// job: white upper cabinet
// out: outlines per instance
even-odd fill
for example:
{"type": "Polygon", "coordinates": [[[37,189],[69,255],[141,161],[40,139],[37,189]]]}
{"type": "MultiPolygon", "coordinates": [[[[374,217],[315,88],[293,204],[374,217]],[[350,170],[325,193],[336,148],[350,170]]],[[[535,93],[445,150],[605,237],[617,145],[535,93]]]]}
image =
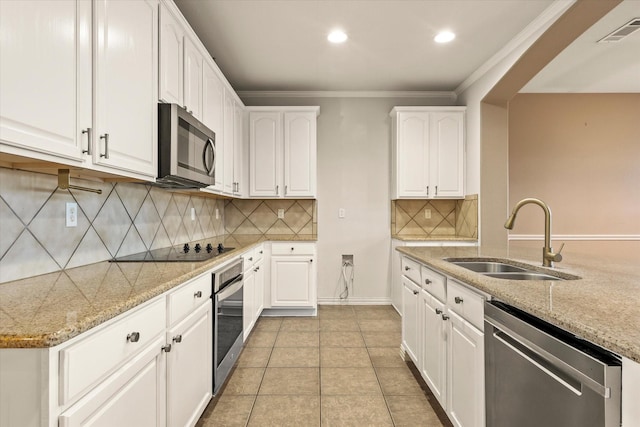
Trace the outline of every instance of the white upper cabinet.
{"type": "Polygon", "coordinates": [[[316,140],[316,124],[319,107],[306,107],[285,109],[276,107],[263,107],[258,109],[251,109],[249,115],[249,177],[250,181],[249,196],[254,197],[316,197],[316,140]]]}
{"type": "Polygon", "coordinates": [[[125,2],[110,0],[95,1],[96,37],[94,98],[95,112],[95,136],[98,150],[93,153],[94,163],[154,177],[156,173],[157,131],[157,101],[158,4],[157,0],[147,0],[132,2],[125,2]]]}
{"type": "Polygon", "coordinates": [[[392,199],[407,198],[464,198],[464,117],[465,107],[396,107],[391,111],[392,121],[392,199]]]}
{"type": "Polygon", "coordinates": [[[160,9],[160,51],[159,88],[159,97],[161,101],[169,103],[175,103],[179,105],[184,105],[183,91],[184,89],[183,78],[184,68],[184,31],[182,26],[173,13],[167,8],[165,4],[161,4],[160,9]]]}
{"type": "Polygon", "coordinates": [[[11,154],[114,174],[149,180],[156,176],[158,13],[158,0],[124,2],[105,0],[71,0],[51,2],[19,1],[0,1],[0,16],[3,35],[0,39],[0,151],[11,154]]]}
{"type": "Polygon", "coordinates": [[[196,118],[202,121],[202,90],[203,68],[203,56],[193,42],[187,37],[185,37],[184,50],[184,108],[196,118]]]}

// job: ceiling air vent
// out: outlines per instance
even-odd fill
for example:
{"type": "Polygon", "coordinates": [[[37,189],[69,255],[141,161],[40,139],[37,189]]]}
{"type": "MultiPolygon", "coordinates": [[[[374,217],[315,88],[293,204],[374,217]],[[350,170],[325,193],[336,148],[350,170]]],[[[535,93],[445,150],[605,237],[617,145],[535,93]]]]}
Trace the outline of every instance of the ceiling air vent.
{"type": "Polygon", "coordinates": [[[621,40],[636,31],[640,29],[640,18],[634,18],[634,19],[614,31],[598,41],[598,43],[605,42],[617,42],[621,40]]]}

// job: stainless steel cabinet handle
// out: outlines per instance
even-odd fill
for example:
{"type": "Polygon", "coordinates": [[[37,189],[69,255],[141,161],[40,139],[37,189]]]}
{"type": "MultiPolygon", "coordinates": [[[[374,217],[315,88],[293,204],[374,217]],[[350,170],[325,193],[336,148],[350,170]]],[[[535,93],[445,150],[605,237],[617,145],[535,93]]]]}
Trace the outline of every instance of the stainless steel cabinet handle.
{"type": "Polygon", "coordinates": [[[436,308],[435,311],[436,314],[439,315],[443,313],[444,312],[440,309],[436,308]]]}
{"type": "Polygon", "coordinates": [[[459,297],[455,297],[454,300],[456,304],[461,304],[463,302],[463,298],[459,297]]]}
{"type": "Polygon", "coordinates": [[[102,157],[106,159],[109,159],[109,147],[108,149],[109,141],[109,135],[108,133],[104,133],[106,134],[100,136],[101,141],[103,138],[105,142],[104,148],[105,147],[104,151],[105,152],[100,154],[100,157],[102,157]]]}
{"type": "Polygon", "coordinates": [[[181,343],[182,341],[182,335],[178,335],[174,337],[173,337],[172,341],[175,343],[181,343]]]}
{"type": "Polygon", "coordinates": [[[87,148],[86,150],[82,150],[82,153],[87,153],[85,154],[91,155],[92,137],[92,128],[88,127],[90,128],[84,129],[82,130],[82,134],[87,134],[87,148]]]}
{"type": "Polygon", "coordinates": [[[442,319],[446,321],[447,320],[450,318],[448,315],[444,314],[441,315],[442,319]]]}
{"type": "Polygon", "coordinates": [[[435,189],[435,196],[437,196],[438,192],[438,187],[436,184],[435,189]]]}
{"type": "Polygon", "coordinates": [[[140,333],[138,332],[133,332],[127,335],[127,342],[138,342],[140,338],[140,333]]]}
{"type": "Polygon", "coordinates": [[[254,272],[257,272],[259,269],[259,267],[258,267],[254,269],[254,272]]]}
{"type": "Polygon", "coordinates": [[[172,346],[171,344],[167,344],[165,345],[160,349],[163,351],[167,353],[171,351],[172,346]]]}
{"type": "Polygon", "coordinates": [[[279,185],[276,185],[276,195],[279,195],[279,185]]]}
{"type": "Polygon", "coordinates": [[[197,298],[201,298],[202,296],[202,291],[198,291],[194,293],[194,297],[197,298]]]}
{"type": "Polygon", "coordinates": [[[425,284],[426,284],[428,285],[432,283],[433,282],[429,279],[425,279],[425,284]]]}
{"type": "Polygon", "coordinates": [[[427,186],[426,191],[426,195],[428,198],[429,194],[429,186],[427,186]]]}
{"type": "Polygon", "coordinates": [[[285,184],[284,191],[284,195],[287,195],[288,190],[288,186],[286,185],[285,184]]]}

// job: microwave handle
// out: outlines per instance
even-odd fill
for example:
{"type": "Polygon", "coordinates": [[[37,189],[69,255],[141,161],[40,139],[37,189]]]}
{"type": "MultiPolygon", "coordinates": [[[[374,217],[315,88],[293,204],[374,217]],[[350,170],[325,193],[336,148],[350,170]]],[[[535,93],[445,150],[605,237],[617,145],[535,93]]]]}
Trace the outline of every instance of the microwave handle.
{"type": "Polygon", "coordinates": [[[214,143],[210,137],[206,142],[203,149],[202,156],[203,164],[208,176],[212,176],[215,169],[215,156],[216,156],[214,143]],[[207,161],[208,159],[207,152],[210,147],[212,154],[212,160],[210,166],[207,161]]]}

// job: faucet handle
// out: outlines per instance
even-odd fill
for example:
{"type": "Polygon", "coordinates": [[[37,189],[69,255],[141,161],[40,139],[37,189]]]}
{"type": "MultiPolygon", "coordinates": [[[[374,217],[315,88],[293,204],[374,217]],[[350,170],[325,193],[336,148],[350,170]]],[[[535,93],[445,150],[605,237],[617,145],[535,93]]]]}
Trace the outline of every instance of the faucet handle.
{"type": "Polygon", "coordinates": [[[565,245],[564,241],[561,245],[560,250],[559,248],[558,252],[553,254],[553,261],[558,262],[562,261],[563,257],[562,257],[561,253],[565,245]]]}

